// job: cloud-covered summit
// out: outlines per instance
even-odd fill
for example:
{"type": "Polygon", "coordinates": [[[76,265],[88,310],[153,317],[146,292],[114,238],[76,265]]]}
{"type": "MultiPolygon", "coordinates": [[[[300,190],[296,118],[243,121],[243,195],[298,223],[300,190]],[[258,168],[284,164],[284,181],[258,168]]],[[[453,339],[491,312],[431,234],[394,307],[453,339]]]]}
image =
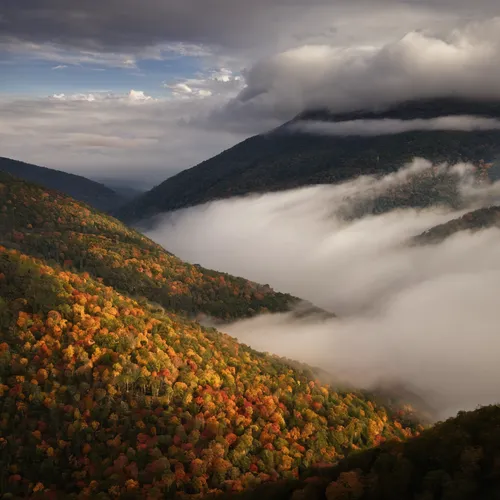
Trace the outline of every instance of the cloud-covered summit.
{"type": "Polygon", "coordinates": [[[335,112],[352,111],[358,109],[379,108],[407,100],[446,97],[460,97],[474,99],[500,99],[500,16],[487,21],[475,21],[445,33],[435,33],[412,31],[399,39],[380,46],[362,46],[340,47],[328,45],[306,45],[273,55],[256,63],[246,74],[246,86],[239,95],[228,104],[228,112],[236,113],[240,116],[271,113],[286,119],[307,109],[318,109],[325,108],[335,112]]]}
{"type": "Polygon", "coordinates": [[[500,120],[475,116],[459,115],[457,116],[447,116],[431,119],[411,119],[407,120],[391,119],[369,120],[354,120],[337,122],[311,121],[306,120],[293,122],[286,127],[288,130],[320,135],[343,136],[373,136],[391,134],[396,134],[413,131],[436,131],[440,130],[461,131],[500,130],[500,120]]]}

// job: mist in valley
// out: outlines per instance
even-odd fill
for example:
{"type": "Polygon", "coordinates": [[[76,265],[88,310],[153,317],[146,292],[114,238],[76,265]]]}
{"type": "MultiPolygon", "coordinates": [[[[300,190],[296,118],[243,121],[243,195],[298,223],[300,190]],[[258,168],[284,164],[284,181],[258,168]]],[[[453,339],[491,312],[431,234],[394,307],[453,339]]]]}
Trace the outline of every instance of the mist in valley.
{"type": "Polygon", "coordinates": [[[387,380],[414,387],[435,411],[435,418],[445,418],[457,412],[500,400],[497,380],[500,376],[500,366],[498,362],[500,311],[497,294],[500,284],[500,231],[495,228],[473,233],[458,233],[438,244],[423,246],[411,245],[412,238],[430,228],[460,216],[472,209],[500,202],[500,183],[478,184],[473,180],[471,165],[462,165],[434,167],[424,160],[416,160],[397,172],[382,178],[364,177],[339,185],[314,186],[291,191],[223,200],[165,215],[155,220],[147,235],[185,260],[268,284],[279,291],[288,292],[336,314],[337,318],[297,317],[294,313],[266,315],[223,326],[223,330],[256,349],[270,352],[317,366],[358,387],[370,389],[387,380]],[[419,180],[432,173],[447,181],[446,197],[427,200],[420,208],[405,207],[405,193],[419,189],[419,180]],[[375,215],[372,207],[399,195],[399,209],[385,202],[375,215]]]}

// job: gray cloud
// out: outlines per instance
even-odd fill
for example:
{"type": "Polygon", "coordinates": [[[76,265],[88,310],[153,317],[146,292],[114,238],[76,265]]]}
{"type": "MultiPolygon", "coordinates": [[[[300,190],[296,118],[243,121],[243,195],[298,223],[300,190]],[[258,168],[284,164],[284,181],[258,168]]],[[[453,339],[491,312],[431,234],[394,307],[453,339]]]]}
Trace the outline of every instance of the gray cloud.
{"type": "Polygon", "coordinates": [[[500,130],[500,120],[480,117],[468,116],[458,116],[448,116],[432,119],[424,119],[402,120],[391,119],[373,120],[355,120],[336,122],[306,121],[297,121],[287,127],[290,131],[297,131],[321,135],[344,136],[358,135],[361,136],[370,136],[396,134],[411,131],[427,131],[444,130],[465,131],[488,130],[500,130]]]}
{"type": "MultiPolygon", "coordinates": [[[[461,409],[498,401],[497,379],[500,374],[496,353],[500,345],[498,331],[499,311],[495,301],[500,287],[500,264],[497,256],[500,234],[496,229],[474,234],[459,234],[438,245],[411,248],[405,244],[412,236],[464,212],[444,209],[394,211],[380,216],[368,216],[349,222],[338,216],[347,205],[375,193],[383,194],[406,182],[416,173],[431,168],[429,163],[419,160],[409,167],[382,179],[366,177],[341,185],[312,187],[294,191],[215,202],[169,215],[149,235],[171,251],[190,261],[250,278],[298,295],[340,315],[340,320],[298,320],[290,315],[266,316],[228,326],[225,330],[254,347],[318,365],[358,385],[369,386],[384,378],[395,379],[412,384],[429,396],[429,402],[438,408],[442,417],[461,409]]],[[[465,204],[471,208],[500,202],[500,183],[482,187],[472,184],[469,165],[453,166],[465,204]]]]}
{"type": "Polygon", "coordinates": [[[38,43],[47,42],[96,50],[116,51],[148,47],[167,42],[178,41],[240,48],[271,43],[280,45],[286,39],[288,46],[292,40],[319,39],[328,38],[345,30],[344,22],[349,19],[354,20],[364,17],[366,22],[352,30],[352,23],[348,31],[362,33],[368,17],[373,26],[373,14],[377,12],[378,24],[384,24],[384,17],[394,28],[407,23],[410,12],[417,21],[424,15],[428,20],[453,16],[489,16],[496,5],[493,0],[477,0],[473,6],[462,0],[453,3],[443,0],[397,2],[389,0],[359,0],[354,7],[346,0],[331,2],[324,0],[256,0],[252,2],[225,0],[145,0],[139,3],[133,0],[89,0],[85,2],[74,0],[45,0],[42,4],[36,0],[4,0],[2,7],[2,15],[0,19],[4,40],[21,40],[38,43]],[[369,15],[360,16],[358,12],[367,10],[369,15]]]}

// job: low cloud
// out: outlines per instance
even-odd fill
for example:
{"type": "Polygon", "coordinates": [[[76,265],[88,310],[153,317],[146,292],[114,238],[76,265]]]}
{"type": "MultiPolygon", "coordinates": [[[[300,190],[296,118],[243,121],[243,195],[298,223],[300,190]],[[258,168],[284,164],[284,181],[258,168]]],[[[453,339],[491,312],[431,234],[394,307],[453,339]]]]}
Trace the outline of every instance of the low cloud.
{"type": "Polygon", "coordinates": [[[432,168],[424,160],[383,179],[365,177],[342,185],[313,187],[286,192],[221,201],[166,215],[148,235],[169,250],[190,261],[252,279],[299,296],[337,314],[339,319],[298,319],[291,314],[267,315],[227,326],[225,330],[253,347],[316,365],[359,386],[369,387],[383,379],[390,379],[413,385],[426,396],[430,405],[436,407],[439,417],[500,400],[497,383],[500,372],[496,354],[500,346],[498,331],[500,312],[496,304],[500,281],[500,263],[497,256],[500,243],[500,230],[493,229],[474,234],[461,232],[438,245],[416,247],[407,245],[409,239],[431,227],[461,215],[468,209],[500,202],[500,184],[483,186],[472,183],[468,164],[452,167],[463,203],[459,209],[436,207],[422,210],[406,209],[394,210],[378,216],[366,215],[351,220],[341,216],[349,204],[389,192],[411,180],[417,172],[432,168]]]}
{"type": "Polygon", "coordinates": [[[430,119],[424,119],[402,120],[392,119],[370,120],[353,120],[337,122],[307,121],[297,121],[287,127],[290,131],[295,131],[318,135],[345,136],[370,136],[398,134],[413,131],[435,131],[439,130],[460,131],[500,130],[500,120],[473,116],[445,116],[440,118],[430,119]]]}

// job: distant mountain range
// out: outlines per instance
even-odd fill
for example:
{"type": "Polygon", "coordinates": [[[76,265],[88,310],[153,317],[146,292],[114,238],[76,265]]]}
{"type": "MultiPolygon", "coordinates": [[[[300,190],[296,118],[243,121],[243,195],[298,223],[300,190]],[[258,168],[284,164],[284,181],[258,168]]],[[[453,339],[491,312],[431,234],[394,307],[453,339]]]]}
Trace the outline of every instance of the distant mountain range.
{"type": "Polygon", "coordinates": [[[23,162],[7,158],[0,157],[0,170],[25,180],[36,183],[47,188],[57,190],[102,211],[107,212],[122,205],[131,198],[104,185],[81,176],[23,162]]]}
{"type": "Polygon", "coordinates": [[[367,174],[385,174],[395,171],[416,157],[422,157],[434,162],[484,161],[494,163],[500,155],[500,130],[418,130],[375,136],[360,135],[340,136],[312,134],[302,131],[299,126],[312,122],[328,124],[357,120],[428,120],[448,116],[471,116],[493,119],[500,119],[500,102],[477,102],[454,99],[436,99],[402,103],[389,109],[337,114],[323,110],[309,111],[298,115],[295,119],[268,133],[252,137],[218,155],[172,177],[116,211],[116,215],[124,221],[133,222],[159,213],[201,204],[213,200],[251,193],[271,192],[315,184],[340,182],[367,174]]]}

